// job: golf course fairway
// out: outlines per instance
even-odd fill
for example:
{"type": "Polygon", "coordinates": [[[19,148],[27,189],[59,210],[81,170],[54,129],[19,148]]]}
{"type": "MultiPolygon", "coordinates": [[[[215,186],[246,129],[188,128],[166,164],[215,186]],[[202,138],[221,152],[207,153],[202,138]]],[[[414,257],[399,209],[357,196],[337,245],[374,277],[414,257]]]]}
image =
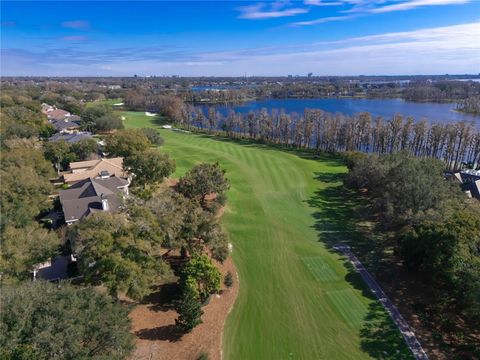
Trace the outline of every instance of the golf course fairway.
{"type": "Polygon", "coordinates": [[[232,256],[240,278],[240,291],[235,305],[226,321],[223,339],[223,358],[228,359],[356,359],[408,359],[412,358],[400,335],[386,314],[348,267],[344,258],[327,248],[322,241],[323,233],[314,225],[319,222],[318,216],[327,211],[321,207],[328,205],[328,219],[345,210],[329,202],[328,196],[317,196],[318,192],[329,194],[328,189],[340,186],[339,175],[347,170],[337,158],[326,156],[315,159],[270,147],[163,129],[156,125],[154,119],[137,112],[121,112],[127,128],[156,127],[166,143],[160,148],[176,160],[177,170],[174,176],[179,177],[195,164],[202,162],[219,162],[231,184],[227,206],[222,222],[233,245],[232,256]]]}

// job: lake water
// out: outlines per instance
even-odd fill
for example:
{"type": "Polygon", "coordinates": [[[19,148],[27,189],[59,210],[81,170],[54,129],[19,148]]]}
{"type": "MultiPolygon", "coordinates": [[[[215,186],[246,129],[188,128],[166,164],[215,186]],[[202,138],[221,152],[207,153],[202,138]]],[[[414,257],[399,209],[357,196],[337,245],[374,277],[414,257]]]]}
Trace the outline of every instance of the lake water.
{"type": "MultiPolygon", "coordinates": [[[[215,105],[218,111],[225,115],[232,109],[237,112],[246,113],[264,108],[268,110],[275,109],[283,109],[287,112],[294,112],[301,113],[308,108],[314,108],[333,113],[339,112],[347,115],[351,115],[366,111],[370,113],[374,116],[382,116],[388,119],[397,113],[406,116],[412,116],[416,121],[425,118],[431,121],[439,122],[458,121],[471,121],[480,126],[480,116],[472,115],[454,111],[456,104],[452,103],[422,103],[408,102],[401,99],[363,99],[341,98],[317,98],[315,99],[269,99],[247,102],[241,104],[219,105],[215,105]]],[[[208,105],[200,105],[206,110],[208,105]]]]}

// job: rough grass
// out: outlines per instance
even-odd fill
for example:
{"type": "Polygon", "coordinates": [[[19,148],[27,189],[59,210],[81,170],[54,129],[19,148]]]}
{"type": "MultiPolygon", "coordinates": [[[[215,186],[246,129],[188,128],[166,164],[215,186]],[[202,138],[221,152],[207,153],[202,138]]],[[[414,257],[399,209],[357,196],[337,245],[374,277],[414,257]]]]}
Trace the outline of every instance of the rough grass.
{"type": "MultiPolygon", "coordinates": [[[[315,215],[322,211],[324,201],[312,201],[319,190],[328,195],[330,189],[338,188],[340,175],[347,170],[335,157],[324,156],[318,159],[270,147],[160,129],[161,136],[166,139],[162,150],[170,154],[177,162],[177,177],[197,163],[218,161],[227,172],[231,187],[228,196],[228,208],[222,221],[229,234],[234,249],[232,255],[240,276],[240,293],[225,326],[223,352],[225,359],[362,359],[377,358],[388,359],[411,358],[400,336],[383,310],[379,310],[376,302],[341,256],[329,250],[319,231],[315,215]],[[384,340],[382,325],[389,334],[384,340]]],[[[140,127],[157,126],[159,119],[146,117],[143,113],[123,112],[126,127],[140,127]]],[[[327,218],[341,218],[346,206],[333,207],[330,203],[327,218]]]]}

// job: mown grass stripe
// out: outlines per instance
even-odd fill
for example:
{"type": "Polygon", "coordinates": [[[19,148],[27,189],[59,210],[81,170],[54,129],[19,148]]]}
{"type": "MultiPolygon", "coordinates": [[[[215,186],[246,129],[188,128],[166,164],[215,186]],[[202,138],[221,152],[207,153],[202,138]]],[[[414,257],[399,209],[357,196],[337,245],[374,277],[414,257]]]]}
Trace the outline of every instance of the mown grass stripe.
{"type": "MultiPolygon", "coordinates": [[[[338,275],[345,271],[339,257],[328,252],[318,241],[319,234],[313,225],[317,219],[312,217],[312,211],[318,212],[327,211],[334,213],[343,211],[343,203],[336,207],[335,202],[316,201],[314,210],[307,201],[315,197],[319,188],[328,189],[338,185],[313,179],[316,172],[335,175],[346,171],[342,165],[335,165],[335,158],[327,156],[323,159],[316,160],[306,159],[291,153],[266,147],[220,140],[203,136],[175,132],[161,129],[160,134],[166,141],[161,150],[171,155],[177,162],[176,178],[184,173],[195,163],[218,161],[227,172],[231,187],[228,196],[228,210],[222,218],[222,224],[227,230],[234,249],[232,256],[240,277],[240,291],[236,303],[225,324],[223,355],[225,359],[331,359],[354,360],[371,359],[374,355],[362,346],[361,331],[365,324],[363,318],[372,303],[372,299],[362,296],[341,274],[337,280],[315,260],[313,264],[319,268],[314,274],[324,281],[317,281],[299,258],[306,257],[322,259],[338,275]],[[272,176],[277,178],[278,184],[274,185],[279,191],[272,191],[272,176]]],[[[153,126],[151,120],[142,113],[122,112],[127,118],[126,127],[140,127],[153,126]]]]}
{"type": "Polygon", "coordinates": [[[367,313],[364,305],[358,298],[354,291],[350,289],[345,289],[341,290],[328,291],[327,295],[333,306],[337,309],[339,313],[346,323],[353,328],[357,328],[363,324],[364,318],[367,313]]]}
{"type": "Polygon", "coordinates": [[[340,279],[340,277],[335,271],[335,270],[328,265],[323,258],[319,257],[302,257],[301,260],[312,274],[317,281],[324,282],[336,281],[340,279]]]}

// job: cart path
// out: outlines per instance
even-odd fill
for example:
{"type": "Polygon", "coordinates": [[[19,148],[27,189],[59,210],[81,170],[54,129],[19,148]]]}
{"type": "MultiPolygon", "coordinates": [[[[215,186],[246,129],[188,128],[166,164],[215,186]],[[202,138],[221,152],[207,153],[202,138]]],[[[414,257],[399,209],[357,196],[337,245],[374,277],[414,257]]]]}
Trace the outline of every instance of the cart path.
{"type": "Polygon", "coordinates": [[[350,261],[356,270],[361,276],[372,292],[378,299],[389,314],[401,333],[407,345],[410,349],[417,360],[428,360],[428,356],[423,349],[420,343],[406,321],[395,306],[387,296],[373,277],[352,252],[350,246],[338,244],[333,247],[334,249],[343,253],[350,261]]]}

